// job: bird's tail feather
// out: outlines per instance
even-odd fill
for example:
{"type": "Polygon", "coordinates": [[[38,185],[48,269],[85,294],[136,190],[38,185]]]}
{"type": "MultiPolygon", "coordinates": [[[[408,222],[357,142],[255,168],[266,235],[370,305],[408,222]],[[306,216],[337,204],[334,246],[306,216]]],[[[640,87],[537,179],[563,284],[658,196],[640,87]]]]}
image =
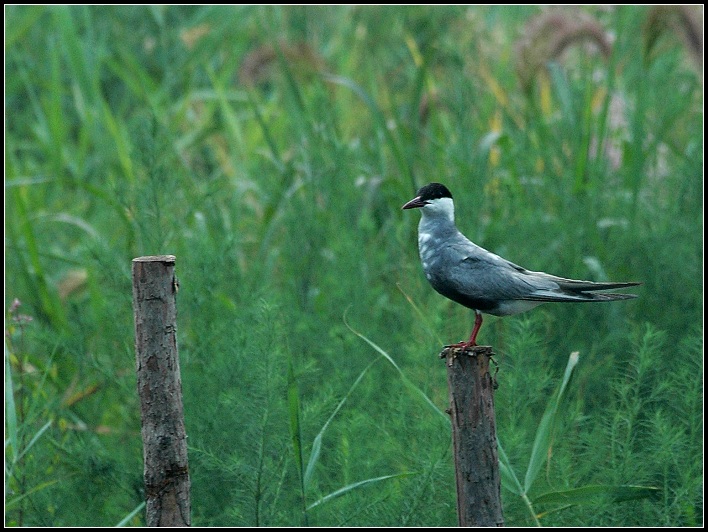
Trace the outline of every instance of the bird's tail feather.
{"type": "Polygon", "coordinates": [[[582,293],[580,294],[590,296],[590,300],[597,301],[609,301],[620,300],[633,299],[639,297],[634,294],[625,294],[621,293],[611,294],[594,294],[596,293],[588,294],[582,293]]]}
{"type": "Polygon", "coordinates": [[[563,291],[580,292],[586,292],[625,288],[643,284],[639,282],[597,282],[573,279],[560,277],[543,272],[536,272],[522,271],[538,278],[543,278],[556,283],[563,291]]]}
{"type": "Polygon", "coordinates": [[[637,298],[638,296],[634,294],[615,293],[605,294],[590,293],[581,291],[565,291],[567,292],[543,293],[537,292],[521,299],[532,301],[549,302],[597,302],[608,301],[625,300],[637,298]]]}
{"type": "Polygon", "coordinates": [[[576,292],[584,292],[597,291],[630,287],[639,285],[642,283],[634,282],[594,282],[560,278],[556,277],[553,280],[559,285],[561,289],[576,292]]]}

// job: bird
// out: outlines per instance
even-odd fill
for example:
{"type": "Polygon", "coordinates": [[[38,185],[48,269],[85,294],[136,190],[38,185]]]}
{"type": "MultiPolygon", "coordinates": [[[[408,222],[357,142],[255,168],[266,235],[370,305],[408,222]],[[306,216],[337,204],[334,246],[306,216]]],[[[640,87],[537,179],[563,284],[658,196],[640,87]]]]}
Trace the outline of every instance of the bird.
{"type": "Polygon", "coordinates": [[[562,278],[547,273],[528,270],[509,261],[475,244],[462,234],[456,227],[452,194],[444,184],[434,182],[424,186],[417,191],[416,196],[402,206],[403,210],[420,209],[421,216],[418,228],[418,247],[424,273],[428,281],[437,292],[451,300],[475,311],[475,322],[469,340],[445,346],[449,348],[470,348],[476,346],[477,335],[482,325],[482,313],[503,317],[525,312],[547,302],[597,302],[633,299],[638,295],[623,293],[595,293],[599,291],[636,286],[642,283],[632,282],[595,282],[562,278]]]}

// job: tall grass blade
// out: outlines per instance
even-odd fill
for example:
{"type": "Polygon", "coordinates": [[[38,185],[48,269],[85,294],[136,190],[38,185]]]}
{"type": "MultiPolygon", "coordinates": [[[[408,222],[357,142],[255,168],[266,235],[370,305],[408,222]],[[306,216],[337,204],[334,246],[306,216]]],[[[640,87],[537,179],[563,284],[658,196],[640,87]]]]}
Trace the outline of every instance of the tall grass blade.
{"type": "Polygon", "coordinates": [[[106,58],[106,66],[117,76],[122,80],[129,89],[131,89],[137,98],[150,102],[153,107],[157,106],[157,100],[159,93],[159,86],[150,76],[138,59],[126,50],[118,49],[114,57],[106,58]]]}
{"type": "Polygon", "coordinates": [[[449,423],[450,421],[449,416],[439,409],[425,393],[413,383],[411,382],[389,354],[376,344],[362,334],[357,331],[350,326],[346,319],[346,312],[344,318],[345,325],[357,336],[367,343],[390,363],[399,373],[405,385],[423,398],[423,399],[432,409],[449,423]]]}
{"type": "Polygon", "coordinates": [[[15,463],[19,454],[18,445],[18,437],[17,416],[14,398],[14,391],[10,361],[10,354],[7,348],[7,338],[4,349],[5,359],[5,422],[7,435],[11,449],[11,455],[6,455],[6,460],[15,463]]]}
{"type": "Polygon", "coordinates": [[[291,437],[294,455],[299,476],[300,482],[300,491],[304,525],[307,526],[307,522],[306,493],[304,480],[305,476],[302,445],[302,436],[300,414],[301,410],[300,403],[299,394],[292,364],[292,360],[289,360],[288,366],[287,383],[287,398],[291,437]]]}
{"type": "Polygon", "coordinates": [[[519,480],[515,474],[512,466],[500,442],[498,442],[499,463],[502,485],[511,492],[520,496],[536,526],[541,526],[532,503],[524,491],[519,480]]]}
{"type": "Polygon", "coordinates": [[[20,460],[34,445],[39,439],[49,428],[52,424],[51,420],[45,423],[35,434],[25,448],[21,450],[21,451],[14,461],[20,460]]]}
{"type": "Polygon", "coordinates": [[[135,182],[135,173],[133,164],[131,143],[125,125],[112,111],[109,105],[103,101],[102,106],[104,124],[112,138],[114,147],[120,163],[123,175],[131,185],[135,182]]]}
{"type": "MultiPolygon", "coordinates": [[[[98,76],[94,75],[97,66],[91,59],[92,47],[85,42],[86,35],[80,38],[73,15],[76,10],[87,8],[64,6],[56,6],[52,11],[56,23],[55,27],[60,30],[61,41],[64,47],[65,57],[68,63],[68,73],[71,78],[77,81],[80,89],[91,104],[95,104],[97,100],[97,85],[98,76]]],[[[84,21],[91,19],[85,16],[84,21]]]]}
{"type": "Polygon", "coordinates": [[[592,485],[566,490],[550,492],[539,496],[532,501],[536,504],[590,505],[609,500],[615,503],[654,497],[658,495],[661,491],[658,487],[627,485],[592,485]]]}
{"type": "Polygon", "coordinates": [[[50,153],[52,174],[60,180],[65,174],[63,162],[63,151],[68,143],[67,138],[67,123],[63,105],[63,101],[65,89],[62,78],[63,70],[59,47],[52,35],[49,46],[50,52],[50,70],[48,87],[49,96],[43,103],[44,115],[47,121],[42,125],[48,128],[44,132],[47,142],[46,146],[50,153]]]}
{"type": "Polygon", "coordinates": [[[114,526],[118,527],[122,527],[127,525],[133,517],[145,508],[146,504],[145,502],[142,502],[132,511],[117,524],[114,526]]]}
{"type": "Polygon", "coordinates": [[[272,159],[276,162],[278,167],[281,171],[285,171],[285,164],[283,160],[274,137],[261,112],[259,106],[254,97],[253,91],[247,88],[246,93],[248,102],[263,133],[265,142],[270,150],[272,159]]]}
{"type": "MultiPolygon", "coordinates": [[[[213,69],[210,67],[207,71],[214,90],[221,114],[225,121],[226,126],[225,130],[230,134],[230,149],[237,153],[241,160],[245,159],[244,148],[245,144],[242,126],[232,106],[222,82],[217,76],[213,69]]],[[[254,112],[260,121],[260,115],[257,107],[252,101],[252,97],[247,89],[248,100],[252,105],[254,112]]],[[[264,132],[267,140],[271,140],[268,133],[264,127],[264,132]]]]}
{"type": "Polygon", "coordinates": [[[414,302],[411,296],[404,291],[400,284],[401,283],[396,283],[397,287],[414,310],[429,331],[431,335],[435,340],[438,344],[442,345],[443,343],[442,339],[438,336],[431,324],[431,321],[428,315],[422,311],[418,305],[414,302]]]}
{"type": "MultiPolygon", "coordinates": [[[[16,209],[17,219],[7,226],[9,236],[16,248],[21,249],[15,230],[19,227],[28,257],[29,263],[23,270],[23,274],[39,299],[38,310],[58,329],[63,329],[66,324],[66,316],[57,296],[50,290],[43,264],[40,258],[40,244],[35,236],[34,225],[28,214],[28,193],[26,189],[12,189],[11,197],[12,205],[16,209]]],[[[25,254],[21,252],[19,256],[21,261],[25,263],[25,254]]]]}
{"type": "Polygon", "coordinates": [[[309,117],[305,103],[301,91],[289,65],[288,60],[286,59],[280,46],[274,46],[275,50],[280,68],[281,68],[286,78],[288,87],[296,104],[296,108],[300,118],[296,123],[305,124],[309,121],[309,117]]]}
{"type": "Polygon", "coordinates": [[[523,493],[523,488],[518,478],[515,473],[507,455],[506,454],[500,442],[498,440],[498,445],[499,463],[501,476],[502,486],[513,493],[520,495],[523,493]]]}
{"type": "Polygon", "coordinates": [[[350,388],[344,398],[339,403],[333,412],[327,420],[313,441],[313,443],[309,459],[305,470],[304,483],[306,489],[309,485],[309,482],[320,454],[323,436],[331,422],[368,371],[380,359],[376,359],[363,370],[350,388]]]}
{"type": "Polygon", "coordinates": [[[562,67],[556,62],[550,62],[548,68],[554,89],[559,98],[563,116],[566,122],[571,128],[577,125],[574,109],[573,94],[568,80],[562,67]]]}
{"type": "MultiPolygon", "coordinates": [[[[59,482],[60,479],[54,479],[39,484],[28,490],[24,492],[19,496],[15,498],[6,500],[5,511],[12,508],[24,499],[49,487],[59,482]]],[[[65,478],[61,480],[67,480],[65,478]]]]}
{"type": "Polygon", "coordinates": [[[396,140],[387,125],[385,116],[377,104],[360,85],[348,78],[341,76],[326,74],[323,78],[329,82],[343,86],[348,88],[362,100],[366,104],[383,135],[397,163],[398,169],[405,180],[409,182],[412,189],[416,189],[417,187],[410,168],[396,140]]]}
{"type": "Polygon", "coordinates": [[[410,476],[417,473],[412,472],[406,472],[367,479],[346,486],[320,499],[307,507],[308,510],[341,496],[355,489],[374,483],[389,479],[410,476]]]}
{"type": "Polygon", "coordinates": [[[558,409],[565,395],[565,391],[572,375],[573,371],[579,360],[579,354],[577,351],[570,354],[568,361],[560,388],[555,396],[549,403],[544,414],[537,430],[524,483],[524,493],[528,493],[537,475],[548,455],[550,441],[558,409]]]}
{"type": "Polygon", "coordinates": [[[23,6],[19,8],[15,6],[12,11],[6,11],[5,40],[5,48],[6,52],[19,40],[23,38],[25,34],[43,14],[47,7],[45,6],[23,6]]]}

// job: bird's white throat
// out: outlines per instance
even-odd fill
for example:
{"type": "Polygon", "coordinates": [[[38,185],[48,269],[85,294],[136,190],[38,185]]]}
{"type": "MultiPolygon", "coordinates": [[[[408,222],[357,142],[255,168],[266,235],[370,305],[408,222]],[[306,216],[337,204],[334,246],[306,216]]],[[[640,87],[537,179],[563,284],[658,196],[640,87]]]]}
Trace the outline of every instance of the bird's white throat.
{"type": "Polygon", "coordinates": [[[444,219],[454,224],[454,204],[452,198],[438,198],[430,201],[421,209],[423,218],[429,217],[436,219],[444,219]]]}
{"type": "Polygon", "coordinates": [[[424,267],[426,267],[433,251],[439,245],[439,239],[449,234],[451,230],[456,231],[454,224],[454,205],[451,198],[438,198],[433,200],[429,200],[427,204],[421,208],[421,217],[418,228],[418,238],[419,250],[424,263],[424,267]]]}

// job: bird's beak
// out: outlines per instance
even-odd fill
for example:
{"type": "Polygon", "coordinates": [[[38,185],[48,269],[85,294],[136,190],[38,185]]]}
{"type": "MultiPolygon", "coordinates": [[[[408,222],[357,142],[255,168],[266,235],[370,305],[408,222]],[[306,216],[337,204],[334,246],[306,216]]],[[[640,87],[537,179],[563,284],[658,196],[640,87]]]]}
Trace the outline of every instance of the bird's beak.
{"type": "Polygon", "coordinates": [[[426,205],[427,204],[425,201],[421,200],[420,196],[417,196],[403,205],[402,208],[403,210],[407,209],[420,208],[426,205]]]}

